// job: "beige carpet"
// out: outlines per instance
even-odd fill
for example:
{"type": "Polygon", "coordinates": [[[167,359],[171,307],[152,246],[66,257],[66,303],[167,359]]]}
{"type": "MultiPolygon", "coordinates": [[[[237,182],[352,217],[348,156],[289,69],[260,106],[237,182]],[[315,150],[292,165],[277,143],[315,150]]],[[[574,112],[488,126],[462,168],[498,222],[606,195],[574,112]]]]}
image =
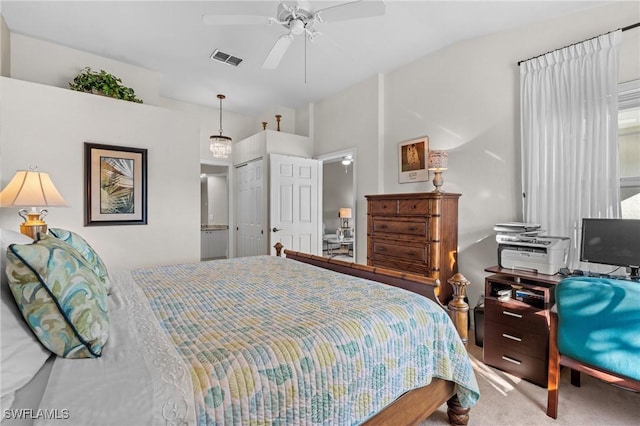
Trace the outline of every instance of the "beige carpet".
{"type": "MultiPolygon", "coordinates": [[[[581,388],[570,385],[568,369],[564,368],[561,377],[558,418],[554,420],[546,416],[546,402],[547,394],[545,389],[485,365],[482,361],[482,349],[470,343],[469,349],[481,393],[480,401],[471,409],[469,425],[554,425],[558,426],[595,425],[640,425],[640,394],[620,389],[583,374],[581,388]]],[[[425,426],[448,424],[445,405],[420,425],[425,426]]]]}

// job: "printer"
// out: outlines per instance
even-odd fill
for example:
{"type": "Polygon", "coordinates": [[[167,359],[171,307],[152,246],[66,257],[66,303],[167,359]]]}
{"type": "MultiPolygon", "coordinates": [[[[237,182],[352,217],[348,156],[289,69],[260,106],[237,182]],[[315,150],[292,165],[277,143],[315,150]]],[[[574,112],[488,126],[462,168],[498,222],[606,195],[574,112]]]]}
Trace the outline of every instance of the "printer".
{"type": "Polygon", "coordinates": [[[570,243],[570,239],[566,237],[540,236],[534,236],[511,234],[499,234],[495,236],[498,244],[498,260],[499,266],[503,268],[533,271],[542,274],[552,275],[557,273],[560,269],[567,266],[567,261],[570,243]]]}

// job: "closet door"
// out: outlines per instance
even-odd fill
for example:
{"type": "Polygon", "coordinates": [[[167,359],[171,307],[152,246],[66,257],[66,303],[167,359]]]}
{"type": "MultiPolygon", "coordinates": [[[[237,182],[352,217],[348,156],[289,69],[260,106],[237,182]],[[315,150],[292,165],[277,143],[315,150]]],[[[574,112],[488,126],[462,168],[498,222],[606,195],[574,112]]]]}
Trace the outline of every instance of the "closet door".
{"type": "Polygon", "coordinates": [[[266,246],[264,222],[265,205],[264,196],[264,162],[262,158],[236,167],[236,181],[237,185],[236,210],[237,214],[236,251],[237,257],[251,256],[269,254],[266,246]]]}

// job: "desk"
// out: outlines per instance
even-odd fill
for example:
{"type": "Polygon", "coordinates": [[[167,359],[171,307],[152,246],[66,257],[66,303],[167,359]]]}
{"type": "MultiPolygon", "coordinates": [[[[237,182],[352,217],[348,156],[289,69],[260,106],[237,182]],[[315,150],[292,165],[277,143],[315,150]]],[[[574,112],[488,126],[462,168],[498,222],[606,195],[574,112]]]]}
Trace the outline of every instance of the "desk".
{"type": "Polygon", "coordinates": [[[334,237],[328,237],[324,239],[327,249],[327,253],[329,257],[333,257],[339,254],[344,254],[343,251],[337,252],[335,251],[344,248],[342,247],[346,248],[346,253],[349,257],[353,255],[353,250],[354,238],[346,238],[340,239],[336,236],[334,237]]]}

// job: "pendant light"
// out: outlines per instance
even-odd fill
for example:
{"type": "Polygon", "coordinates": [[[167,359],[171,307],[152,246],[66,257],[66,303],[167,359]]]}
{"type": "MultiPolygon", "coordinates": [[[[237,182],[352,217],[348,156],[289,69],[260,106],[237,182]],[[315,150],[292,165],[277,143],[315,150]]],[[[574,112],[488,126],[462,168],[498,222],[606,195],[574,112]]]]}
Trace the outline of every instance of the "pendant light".
{"type": "Polygon", "coordinates": [[[219,135],[214,135],[210,136],[211,143],[210,144],[210,150],[215,158],[228,158],[231,153],[232,145],[232,138],[223,135],[222,120],[222,100],[225,99],[225,95],[219,94],[218,93],[217,97],[220,101],[219,135]]]}

